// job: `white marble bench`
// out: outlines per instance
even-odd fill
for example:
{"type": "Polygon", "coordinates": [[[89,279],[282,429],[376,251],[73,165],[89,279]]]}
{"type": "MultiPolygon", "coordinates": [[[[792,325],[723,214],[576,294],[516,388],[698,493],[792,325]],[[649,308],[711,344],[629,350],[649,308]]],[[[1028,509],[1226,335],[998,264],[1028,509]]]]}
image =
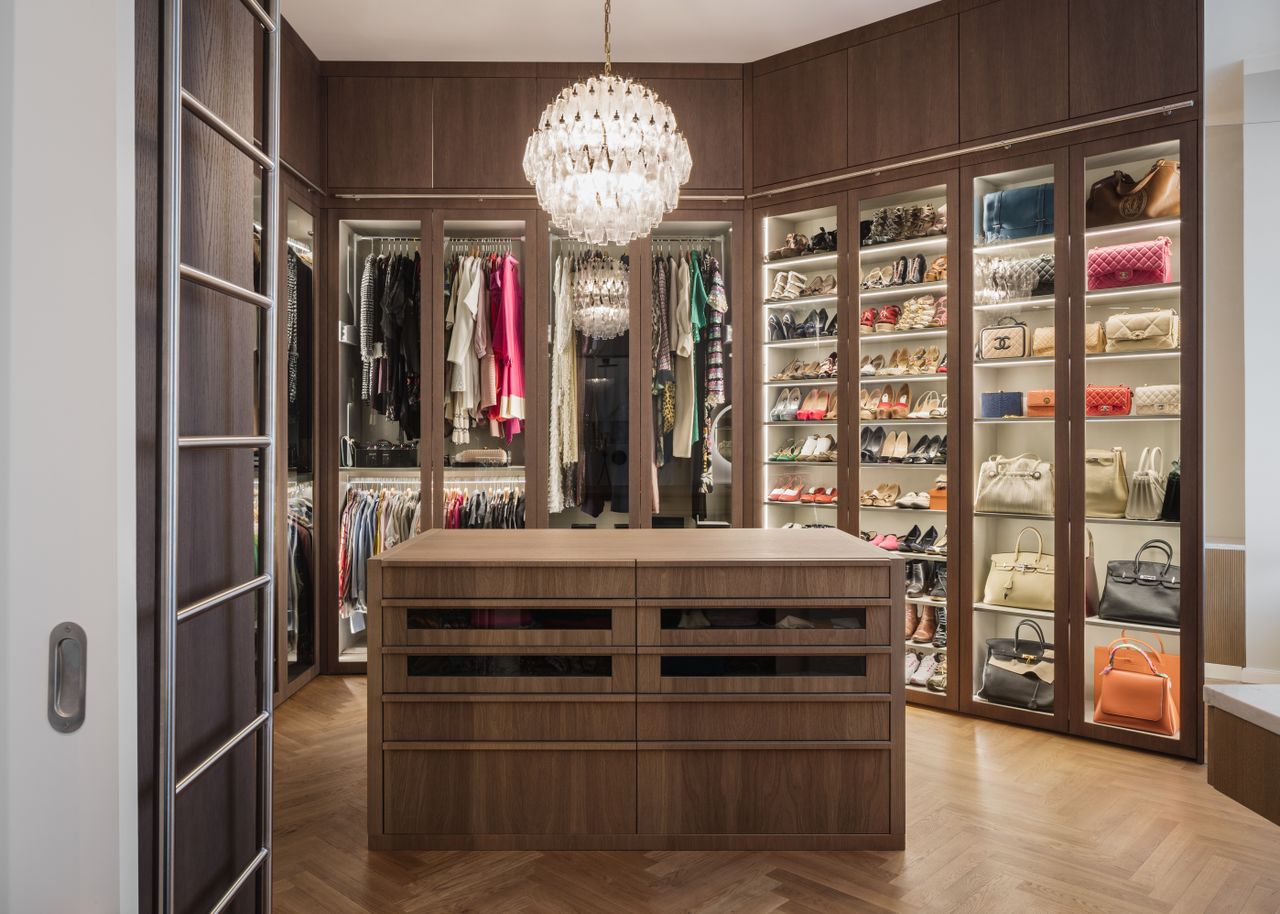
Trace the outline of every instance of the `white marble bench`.
{"type": "Polygon", "coordinates": [[[1275,823],[1280,824],[1280,779],[1275,775],[1280,769],[1280,684],[1214,684],[1204,686],[1204,699],[1208,709],[1208,778],[1211,786],[1275,823]]]}

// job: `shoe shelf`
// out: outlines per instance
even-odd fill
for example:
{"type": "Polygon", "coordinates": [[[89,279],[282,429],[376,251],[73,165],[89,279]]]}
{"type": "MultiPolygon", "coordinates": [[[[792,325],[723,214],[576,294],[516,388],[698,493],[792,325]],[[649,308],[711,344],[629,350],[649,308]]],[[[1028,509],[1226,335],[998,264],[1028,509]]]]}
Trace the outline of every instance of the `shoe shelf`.
{"type": "Polygon", "coordinates": [[[1176,636],[1181,636],[1181,630],[1177,627],[1163,626],[1125,622],[1103,619],[1096,617],[1086,617],[1085,621],[1086,625],[1104,628],[1125,629],[1135,631],[1151,632],[1176,636]]]}
{"type": "Polygon", "coordinates": [[[987,418],[974,418],[973,424],[1051,424],[1056,420],[1052,417],[1028,417],[1006,416],[1007,417],[987,418]]]}
{"type": "Polygon", "coordinates": [[[897,242],[860,246],[857,250],[860,258],[866,260],[874,260],[880,255],[900,255],[913,252],[940,251],[945,250],[948,238],[946,234],[924,236],[897,242]]]}
{"type": "Polygon", "coordinates": [[[1049,611],[1012,607],[981,602],[973,602],[973,609],[979,611],[1037,619],[1055,619],[1055,614],[1049,611]]]}
{"type": "Polygon", "coordinates": [[[973,368],[983,370],[1035,366],[1053,366],[1057,360],[1053,357],[1030,357],[1015,359],[1000,359],[980,361],[974,360],[973,368]]]}
{"type": "Polygon", "coordinates": [[[943,427],[947,426],[946,417],[938,419],[864,419],[860,420],[861,425],[873,427],[877,426],[938,427],[943,427]]]}
{"type": "Polygon", "coordinates": [[[812,427],[835,426],[839,423],[835,420],[790,420],[786,421],[767,421],[762,424],[766,427],[812,427]]]}
{"type": "Polygon", "coordinates": [[[822,510],[834,510],[838,508],[839,504],[818,504],[810,502],[792,501],[781,501],[765,499],[763,502],[766,506],[800,508],[822,510]]]}
{"type": "Polygon", "coordinates": [[[799,267],[833,264],[838,261],[838,253],[829,252],[782,258],[771,261],[766,261],[763,265],[766,270],[776,270],[785,269],[800,272],[799,267]]]}
{"type": "Polygon", "coordinates": [[[767,309],[782,308],[799,309],[806,305],[819,305],[828,304],[838,301],[838,294],[817,294],[806,296],[799,296],[793,299],[769,299],[764,301],[763,307],[767,309]]]}
{"type": "MultiPolygon", "coordinates": [[[[947,600],[928,597],[918,597],[906,596],[906,602],[910,604],[926,605],[945,608],[947,605],[947,600]]],[[[910,560],[914,560],[914,553],[900,553],[906,556],[912,556],[910,560]]]]}
{"type": "MultiPolygon", "coordinates": [[[[859,505],[859,510],[864,511],[888,511],[912,514],[940,514],[945,515],[946,511],[941,509],[921,508],[902,508],[895,506],[875,506],[859,505]]],[[[939,471],[939,467],[934,466],[935,471],[939,471]]],[[[945,467],[941,467],[941,471],[945,473],[945,467]]]]}
{"type": "Polygon", "coordinates": [[[834,378],[813,379],[797,378],[789,380],[768,381],[761,385],[767,388],[790,387],[828,387],[838,385],[838,379],[834,378]]]}
{"type": "Polygon", "coordinates": [[[1053,233],[1041,235],[1030,236],[1022,238],[985,244],[975,244],[973,248],[974,256],[985,256],[993,254],[1005,253],[1022,248],[1046,246],[1052,246],[1056,238],[1053,233]]]}
{"type": "Polygon", "coordinates": [[[919,469],[932,470],[936,473],[946,471],[946,464],[934,464],[928,463],[924,464],[916,463],[892,462],[864,462],[858,463],[861,467],[869,469],[919,469]]]}
{"type": "Polygon", "coordinates": [[[1055,295],[1043,295],[1017,299],[1011,299],[1006,301],[979,303],[972,306],[974,312],[1033,311],[1051,310],[1055,308],[1056,300],[1055,295]]]}
{"type": "Polygon", "coordinates": [[[833,336],[806,337],[766,342],[762,344],[766,348],[789,349],[795,349],[821,347],[825,348],[837,344],[838,336],[833,336]]]}
{"type": "Polygon", "coordinates": [[[922,339],[938,339],[947,337],[947,331],[944,327],[935,329],[894,331],[882,331],[860,334],[859,338],[864,344],[870,342],[896,342],[901,340],[922,339]]]}
{"type": "Polygon", "coordinates": [[[894,383],[906,383],[910,384],[946,382],[948,378],[948,373],[936,373],[932,374],[860,377],[859,384],[881,386],[894,383]]]}
{"type": "Polygon", "coordinates": [[[869,289],[859,291],[859,297],[861,301],[885,299],[904,297],[913,297],[920,294],[931,293],[939,293],[946,294],[949,285],[946,280],[930,282],[908,283],[899,285],[869,289]]]}

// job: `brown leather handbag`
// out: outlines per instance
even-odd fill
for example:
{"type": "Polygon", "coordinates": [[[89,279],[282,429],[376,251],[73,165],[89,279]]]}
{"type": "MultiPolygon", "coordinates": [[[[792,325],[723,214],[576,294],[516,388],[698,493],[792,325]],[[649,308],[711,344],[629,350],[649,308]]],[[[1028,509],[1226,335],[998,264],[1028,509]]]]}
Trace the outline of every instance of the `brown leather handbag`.
{"type": "Polygon", "coordinates": [[[1135,182],[1131,176],[1119,170],[1093,184],[1086,203],[1086,228],[1092,228],[1137,220],[1180,217],[1180,162],[1162,159],[1157,161],[1140,181],[1135,182]]]}

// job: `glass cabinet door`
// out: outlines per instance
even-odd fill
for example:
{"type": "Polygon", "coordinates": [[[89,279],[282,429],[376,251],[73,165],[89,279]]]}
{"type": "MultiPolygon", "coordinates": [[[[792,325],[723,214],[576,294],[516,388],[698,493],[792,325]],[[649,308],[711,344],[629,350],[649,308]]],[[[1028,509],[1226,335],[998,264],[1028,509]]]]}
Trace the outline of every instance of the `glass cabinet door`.
{"type": "Polygon", "coordinates": [[[606,528],[629,526],[632,499],[630,405],[632,326],[632,284],[638,281],[626,246],[591,246],[553,234],[550,238],[551,305],[546,339],[549,357],[548,518],[549,527],[606,528]]]}
{"type": "Polygon", "coordinates": [[[761,359],[759,375],[762,428],[760,451],[763,472],[758,475],[763,527],[836,526],[839,509],[839,441],[840,409],[849,407],[838,403],[839,365],[839,301],[838,206],[834,203],[765,216],[762,227],[761,306],[760,319],[761,359]]]}
{"type": "Polygon", "coordinates": [[[422,355],[421,220],[339,220],[338,225],[338,370],[339,486],[334,518],[339,531],[337,652],[339,663],[364,663],[367,658],[367,558],[413,535],[424,528],[421,501],[421,440],[424,415],[431,416],[424,399],[425,388],[422,355]],[[387,517],[386,536],[379,521],[387,517]]]}
{"type": "Polygon", "coordinates": [[[653,448],[648,470],[653,490],[650,522],[654,527],[729,526],[733,523],[733,355],[732,222],[663,222],[651,236],[648,275],[650,325],[647,329],[650,346],[650,412],[653,448]]]}
{"type": "Polygon", "coordinates": [[[526,423],[529,417],[525,385],[526,313],[534,298],[525,294],[529,269],[525,256],[526,221],[517,220],[439,219],[443,277],[442,312],[433,316],[441,334],[437,341],[443,414],[442,443],[438,455],[440,504],[435,506],[438,527],[448,529],[518,529],[526,526],[526,423]]]}
{"type": "Polygon", "coordinates": [[[955,708],[957,704],[953,665],[948,662],[955,635],[948,616],[950,581],[947,562],[963,558],[963,548],[951,548],[948,519],[951,448],[949,420],[954,374],[950,368],[949,340],[955,299],[948,294],[951,288],[950,247],[957,247],[949,205],[946,182],[901,188],[897,185],[854,192],[859,225],[857,322],[858,414],[857,500],[851,503],[859,533],[873,544],[906,557],[907,622],[892,620],[907,642],[907,699],[955,708]]]}
{"type": "Polygon", "coordinates": [[[1067,282],[1056,282],[1056,267],[1065,262],[1066,227],[1054,204],[1063,194],[1064,157],[1027,156],[966,170],[973,241],[968,296],[970,311],[964,361],[971,364],[972,392],[965,405],[972,444],[967,456],[972,513],[967,581],[970,683],[964,706],[986,715],[1044,727],[1066,729],[1066,701],[1055,700],[1055,685],[1065,690],[1068,622],[1067,574],[1055,574],[1055,552],[1066,552],[1068,538],[1065,506],[1066,408],[1060,401],[1067,377],[1065,302],[1067,282]]]}
{"type": "MultiPolygon", "coordinates": [[[[1184,440],[1183,389],[1185,352],[1196,352],[1195,320],[1185,320],[1184,307],[1195,302],[1194,282],[1184,283],[1183,265],[1190,262],[1182,231],[1182,142],[1176,138],[1093,153],[1083,149],[1083,276],[1078,278],[1081,304],[1074,332],[1083,351],[1082,389],[1074,390],[1077,414],[1083,416],[1083,447],[1074,471],[1083,491],[1076,508],[1083,516],[1084,581],[1077,585],[1078,598],[1084,605],[1078,714],[1089,734],[1175,752],[1182,730],[1183,679],[1196,676],[1195,635],[1184,639],[1183,613],[1198,610],[1194,590],[1182,587],[1182,569],[1199,549],[1188,549],[1183,535],[1180,467],[1184,440]],[[1131,700],[1136,690],[1151,699],[1140,707],[1131,700]]],[[[1196,719],[1198,696],[1187,710],[1196,719]]]]}

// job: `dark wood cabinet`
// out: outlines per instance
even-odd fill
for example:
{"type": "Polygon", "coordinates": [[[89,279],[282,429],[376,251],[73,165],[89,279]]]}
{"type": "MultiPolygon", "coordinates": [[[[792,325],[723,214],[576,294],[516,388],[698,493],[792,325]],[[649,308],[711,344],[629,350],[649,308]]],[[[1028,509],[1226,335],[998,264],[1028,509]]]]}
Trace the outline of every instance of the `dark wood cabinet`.
{"type": "Polygon", "coordinates": [[[856,165],[951,145],[958,141],[957,25],[955,17],[948,17],[853,47],[848,52],[849,113],[848,118],[848,165],[856,165]]]}
{"type": "Polygon", "coordinates": [[[849,119],[850,115],[847,52],[841,51],[752,77],[753,186],[760,187],[842,169],[848,162],[849,119]]]}
{"type": "Polygon", "coordinates": [[[329,190],[360,189],[419,189],[431,187],[432,139],[432,79],[416,77],[357,77],[335,76],[327,80],[328,156],[327,178],[329,190]]]}
{"type": "Polygon", "coordinates": [[[434,164],[433,187],[456,189],[497,188],[527,188],[522,162],[526,142],[549,98],[540,99],[536,81],[529,78],[490,77],[436,77],[434,81],[434,164]]]}
{"type": "Polygon", "coordinates": [[[1070,65],[1070,115],[1075,117],[1196,91],[1199,85],[1201,21],[1198,0],[1134,0],[1119,6],[1111,0],[1071,0],[1069,32],[1070,65]]]}
{"type": "Polygon", "coordinates": [[[693,190],[740,190],[743,185],[743,88],[741,79],[705,79],[658,78],[642,80],[674,111],[679,128],[688,141],[693,165],[687,188],[693,190]]]}
{"type": "Polygon", "coordinates": [[[280,130],[281,158],[309,180],[318,183],[325,179],[322,161],[324,104],[323,80],[319,61],[287,21],[282,21],[281,48],[281,115],[280,130]]]}
{"type": "Polygon", "coordinates": [[[993,3],[963,12],[959,15],[960,141],[967,141],[1059,121],[1068,118],[1068,49],[1061,37],[1068,33],[1068,0],[999,0],[993,3]]]}

